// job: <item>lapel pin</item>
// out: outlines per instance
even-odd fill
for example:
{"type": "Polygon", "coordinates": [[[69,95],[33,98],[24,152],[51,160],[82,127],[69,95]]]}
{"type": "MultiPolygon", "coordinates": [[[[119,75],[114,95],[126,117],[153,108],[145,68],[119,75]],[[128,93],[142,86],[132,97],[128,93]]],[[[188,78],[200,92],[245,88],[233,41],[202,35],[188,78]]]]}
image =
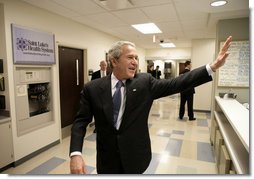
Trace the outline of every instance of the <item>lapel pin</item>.
{"type": "Polygon", "coordinates": [[[134,93],[136,90],[137,89],[133,89],[134,93]]]}

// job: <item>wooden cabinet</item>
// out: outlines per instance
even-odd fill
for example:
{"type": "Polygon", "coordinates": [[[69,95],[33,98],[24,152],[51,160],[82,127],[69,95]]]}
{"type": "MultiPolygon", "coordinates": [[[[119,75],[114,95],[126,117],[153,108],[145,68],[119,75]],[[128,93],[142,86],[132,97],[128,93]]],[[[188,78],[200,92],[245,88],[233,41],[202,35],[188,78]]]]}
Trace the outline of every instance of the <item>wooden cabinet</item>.
{"type": "Polygon", "coordinates": [[[2,168],[12,163],[13,161],[13,146],[12,137],[11,124],[10,120],[2,119],[1,121],[0,119],[0,172],[2,168]]]}

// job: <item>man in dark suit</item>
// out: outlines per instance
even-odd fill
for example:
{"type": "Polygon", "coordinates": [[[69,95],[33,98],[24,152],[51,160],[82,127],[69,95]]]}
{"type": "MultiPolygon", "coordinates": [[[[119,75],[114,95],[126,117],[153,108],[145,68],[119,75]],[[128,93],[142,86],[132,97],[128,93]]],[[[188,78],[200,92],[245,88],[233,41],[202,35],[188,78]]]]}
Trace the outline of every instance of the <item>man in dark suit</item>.
{"type": "Polygon", "coordinates": [[[160,79],[161,73],[160,69],[159,71],[159,66],[157,65],[155,70],[152,71],[152,76],[157,79],[160,79]]]}
{"type": "Polygon", "coordinates": [[[91,80],[92,80],[103,77],[107,75],[107,65],[106,61],[102,60],[100,63],[100,70],[96,71],[92,74],[91,80]]]}
{"type": "MultiPolygon", "coordinates": [[[[192,87],[185,90],[180,93],[180,106],[179,115],[179,119],[182,120],[185,112],[185,105],[187,101],[188,113],[189,119],[190,121],[195,120],[193,110],[193,98],[195,91],[194,87],[192,87]]],[[[185,68],[181,74],[183,74],[189,72],[190,72],[192,65],[191,66],[191,61],[186,61],[185,64],[185,68]]]]}
{"type": "Polygon", "coordinates": [[[166,96],[180,92],[187,88],[197,86],[212,80],[210,74],[224,64],[225,60],[228,55],[227,50],[230,45],[231,37],[229,37],[225,43],[216,60],[210,64],[193,70],[187,75],[184,74],[174,79],[167,79],[157,80],[147,73],[136,73],[138,65],[138,56],[134,43],[123,41],[118,42],[110,49],[108,53],[113,72],[104,79],[96,79],[86,84],[81,92],[80,107],[72,127],[70,146],[70,158],[71,156],[70,167],[71,173],[86,173],[85,164],[81,155],[84,137],[86,133],[86,128],[94,115],[97,132],[96,140],[97,156],[97,173],[102,174],[142,174],[147,168],[151,160],[151,149],[148,125],[148,118],[150,109],[154,100],[166,96]],[[115,92],[120,98],[120,108],[115,122],[115,92]]]}

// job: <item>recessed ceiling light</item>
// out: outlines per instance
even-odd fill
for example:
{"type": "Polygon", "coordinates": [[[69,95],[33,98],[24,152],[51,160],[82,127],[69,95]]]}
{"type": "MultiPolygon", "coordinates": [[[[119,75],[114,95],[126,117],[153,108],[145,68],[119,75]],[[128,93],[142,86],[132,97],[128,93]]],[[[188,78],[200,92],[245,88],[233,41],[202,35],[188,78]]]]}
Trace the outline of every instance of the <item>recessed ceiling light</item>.
{"type": "Polygon", "coordinates": [[[160,45],[164,48],[169,48],[176,47],[174,43],[160,43],[160,45]]]}
{"type": "Polygon", "coordinates": [[[153,23],[147,23],[143,24],[136,24],[131,26],[133,27],[137,30],[144,34],[149,34],[162,33],[162,31],[153,23]]]}
{"type": "Polygon", "coordinates": [[[228,1],[222,0],[218,1],[215,1],[210,4],[211,6],[215,7],[222,6],[228,3],[226,2],[228,1]]]}

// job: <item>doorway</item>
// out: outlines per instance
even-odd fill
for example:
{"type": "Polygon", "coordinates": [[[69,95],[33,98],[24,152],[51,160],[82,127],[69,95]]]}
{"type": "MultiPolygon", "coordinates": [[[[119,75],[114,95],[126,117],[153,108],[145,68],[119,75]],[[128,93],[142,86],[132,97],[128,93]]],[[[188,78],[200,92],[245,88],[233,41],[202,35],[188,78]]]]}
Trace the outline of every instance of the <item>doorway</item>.
{"type": "Polygon", "coordinates": [[[179,63],[179,74],[180,76],[181,72],[182,74],[185,69],[185,63],[179,63]]]}
{"type": "Polygon", "coordinates": [[[60,84],[60,88],[61,122],[61,128],[63,128],[72,124],[74,120],[74,118],[78,110],[80,97],[80,93],[83,87],[84,83],[84,55],[87,52],[84,53],[84,50],[80,49],[76,49],[62,46],[59,46],[58,51],[59,49],[59,70],[60,84]]]}

